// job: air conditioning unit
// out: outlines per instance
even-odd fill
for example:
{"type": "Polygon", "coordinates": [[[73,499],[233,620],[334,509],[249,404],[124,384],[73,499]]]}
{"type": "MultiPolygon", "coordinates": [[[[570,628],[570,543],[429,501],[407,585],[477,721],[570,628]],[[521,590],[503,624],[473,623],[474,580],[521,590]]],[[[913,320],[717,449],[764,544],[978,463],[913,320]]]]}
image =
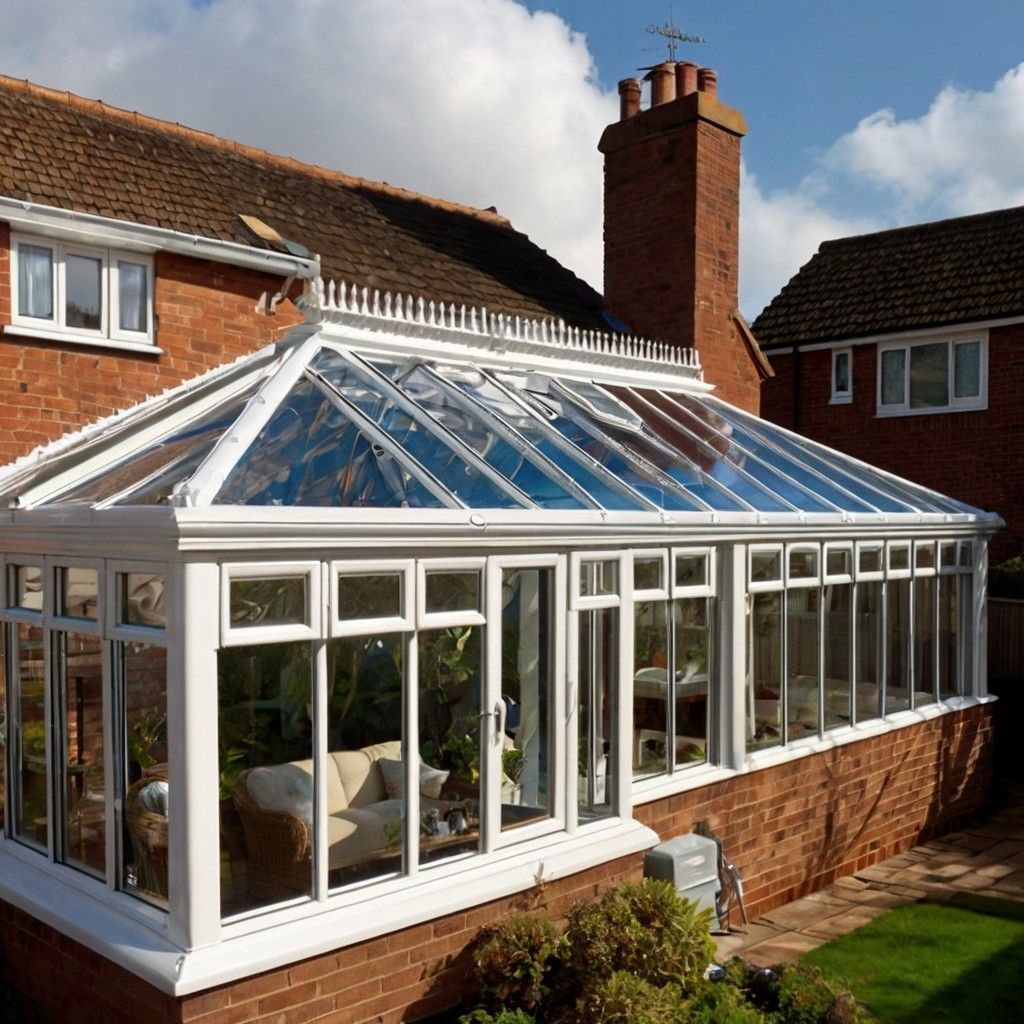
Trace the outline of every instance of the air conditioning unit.
{"type": "Polygon", "coordinates": [[[690,833],[667,841],[648,851],[644,859],[643,873],[645,877],[668,881],[673,885],[679,895],[703,908],[716,912],[716,897],[719,886],[717,845],[713,839],[690,833]]]}

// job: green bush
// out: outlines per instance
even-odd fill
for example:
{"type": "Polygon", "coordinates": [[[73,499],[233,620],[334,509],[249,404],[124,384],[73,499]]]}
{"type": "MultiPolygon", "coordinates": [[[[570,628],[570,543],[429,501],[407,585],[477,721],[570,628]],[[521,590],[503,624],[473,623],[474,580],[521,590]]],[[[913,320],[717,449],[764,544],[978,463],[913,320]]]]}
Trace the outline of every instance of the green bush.
{"type": "Polygon", "coordinates": [[[837,988],[826,979],[817,968],[795,963],[783,967],[778,971],[777,994],[777,1008],[773,1019],[779,1024],[867,1024],[875,1018],[853,998],[851,993],[837,988]]]}
{"type": "Polygon", "coordinates": [[[988,581],[990,596],[1013,599],[1024,599],[1024,555],[1018,555],[990,568],[988,581]]]}
{"type": "Polygon", "coordinates": [[[585,994],[582,1002],[575,1006],[571,1015],[562,1018],[566,1021],[586,1021],[590,1024],[684,1024],[682,1013],[683,1000],[679,987],[671,983],[659,987],[628,971],[621,970],[616,972],[585,994]]]}
{"type": "Polygon", "coordinates": [[[743,989],[734,983],[728,972],[723,980],[709,983],[687,1000],[683,1008],[683,1019],[686,1024],[765,1024],[766,1018],[759,1010],[747,1001],[743,989]]]}
{"type": "Polygon", "coordinates": [[[709,934],[713,913],[680,898],[669,882],[647,879],[639,883],[629,883],[609,891],[596,903],[577,906],[570,914],[565,934],[569,945],[562,981],[582,993],[594,988],[617,971],[629,971],[658,988],[669,983],[678,984],[685,995],[701,983],[714,954],[714,947],[709,934]]]}
{"type": "MultiPolygon", "coordinates": [[[[540,913],[517,913],[489,927],[482,932],[474,953],[474,962],[483,1000],[490,1007],[530,1010],[537,1006],[548,992],[551,972],[559,965],[565,941],[547,916],[540,913]]],[[[514,1024],[513,1019],[502,1024],[514,1024]]]]}
{"type": "Polygon", "coordinates": [[[536,1020],[532,1015],[521,1010],[500,1010],[494,1015],[483,1009],[477,1009],[459,1018],[459,1024],[536,1024],[536,1020]]]}

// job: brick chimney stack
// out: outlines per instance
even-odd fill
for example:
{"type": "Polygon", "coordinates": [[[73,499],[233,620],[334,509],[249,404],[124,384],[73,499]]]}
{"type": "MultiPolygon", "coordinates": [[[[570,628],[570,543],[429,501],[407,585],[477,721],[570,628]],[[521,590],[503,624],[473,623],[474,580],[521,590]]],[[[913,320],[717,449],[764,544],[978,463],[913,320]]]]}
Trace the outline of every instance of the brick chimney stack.
{"type": "Polygon", "coordinates": [[[743,116],[717,100],[717,72],[686,62],[667,62],[650,69],[651,107],[640,110],[640,84],[635,78],[619,82],[620,120],[605,129],[598,147],[605,157],[604,290],[608,309],[638,334],[697,348],[706,379],[723,399],[757,412],[764,362],[738,311],[738,256],[740,141],[748,129],[743,116]]]}

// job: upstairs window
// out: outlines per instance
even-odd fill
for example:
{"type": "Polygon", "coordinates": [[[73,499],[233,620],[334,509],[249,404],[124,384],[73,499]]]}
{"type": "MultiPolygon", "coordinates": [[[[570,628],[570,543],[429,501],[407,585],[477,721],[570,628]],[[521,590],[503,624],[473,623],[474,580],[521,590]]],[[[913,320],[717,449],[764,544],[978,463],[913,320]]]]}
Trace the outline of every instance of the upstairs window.
{"type": "Polygon", "coordinates": [[[850,349],[833,350],[832,361],[831,404],[844,404],[852,401],[852,357],[850,349]]]}
{"type": "Polygon", "coordinates": [[[48,238],[15,235],[12,239],[12,325],[26,333],[41,337],[57,337],[66,341],[152,345],[154,335],[152,301],[153,262],[145,255],[70,243],[48,238]]]}
{"type": "Polygon", "coordinates": [[[880,415],[901,415],[965,409],[984,409],[987,404],[987,337],[975,335],[939,341],[924,341],[912,344],[887,344],[879,347],[878,411],[880,415]]]}

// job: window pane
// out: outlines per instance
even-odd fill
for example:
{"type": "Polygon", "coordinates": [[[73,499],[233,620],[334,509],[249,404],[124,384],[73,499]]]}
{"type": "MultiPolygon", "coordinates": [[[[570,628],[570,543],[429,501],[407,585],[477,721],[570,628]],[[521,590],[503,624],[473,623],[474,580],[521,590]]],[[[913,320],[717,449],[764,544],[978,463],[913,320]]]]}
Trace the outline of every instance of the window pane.
{"type": "Polygon", "coordinates": [[[554,727],[554,569],[505,569],[503,573],[502,660],[501,696],[506,708],[505,731],[502,737],[501,827],[504,832],[527,822],[550,817],[553,813],[554,788],[551,777],[554,766],[552,743],[554,727]]]}
{"type": "Polygon", "coordinates": [[[102,691],[102,642],[100,638],[76,633],[57,633],[56,638],[56,677],[60,682],[62,692],[58,702],[63,743],[61,762],[63,807],[62,834],[63,860],[102,878],[106,873],[106,817],[102,691]]]}
{"type": "MultiPolygon", "coordinates": [[[[346,638],[332,641],[327,646],[328,687],[328,716],[327,813],[329,884],[332,888],[402,870],[405,820],[404,764],[402,738],[404,638],[398,634],[346,638]]],[[[425,761],[432,771],[422,770],[421,806],[430,806],[430,792],[436,797],[445,780],[436,774],[436,762],[425,761]]]]}
{"type": "Polygon", "coordinates": [[[11,566],[9,583],[11,587],[10,606],[19,609],[41,612],[42,608],[42,573],[39,566],[31,566],[16,565],[11,566]]]}
{"type": "Polygon", "coordinates": [[[847,576],[851,574],[851,551],[843,549],[831,549],[826,552],[826,574],[829,576],[847,576]]]}
{"type": "Polygon", "coordinates": [[[240,578],[230,580],[230,620],[232,628],[240,628],[289,624],[300,624],[308,622],[307,599],[307,576],[303,576],[246,579],[240,578]]]}
{"type": "Polygon", "coordinates": [[[818,555],[817,551],[803,550],[790,550],[789,555],[789,579],[814,579],[817,575],[817,563],[818,555]]]}
{"type": "Polygon", "coordinates": [[[818,654],[820,591],[816,588],[801,588],[788,591],[786,595],[787,655],[788,684],[787,695],[788,711],[787,742],[818,734],[819,685],[818,676],[818,654]]]}
{"type": "Polygon", "coordinates": [[[57,615],[93,620],[97,619],[98,603],[98,574],[95,569],[73,567],[58,570],[57,615]]]}
{"type": "Polygon", "coordinates": [[[919,577],[914,580],[914,707],[922,706],[936,702],[935,620],[936,577],[919,577]]]}
{"type": "Polygon", "coordinates": [[[15,778],[11,779],[13,831],[18,838],[45,848],[49,839],[49,810],[47,778],[48,756],[44,709],[44,664],[43,631],[41,626],[20,623],[13,626],[14,648],[11,664],[14,722],[17,740],[14,750],[15,778]]]}
{"type": "Polygon", "coordinates": [[[578,811],[581,820],[590,820],[615,814],[617,776],[616,743],[618,724],[618,608],[583,610],[579,616],[579,740],[578,811]]]}
{"type": "Polygon", "coordinates": [[[481,674],[481,626],[420,631],[417,638],[419,667],[418,702],[420,756],[423,763],[449,773],[438,796],[445,804],[432,805],[421,798],[419,855],[421,864],[476,850],[479,846],[479,809],[481,800],[480,746],[481,674]]]}
{"type": "Polygon", "coordinates": [[[960,399],[980,396],[980,342],[967,342],[954,345],[954,396],[960,399]]]}
{"type": "Polygon", "coordinates": [[[708,555],[702,554],[698,555],[680,555],[676,557],[675,578],[676,587],[699,586],[706,586],[708,582],[708,555]]]}
{"type": "Polygon", "coordinates": [[[749,686],[747,714],[747,751],[775,746],[781,743],[782,643],[782,595],[778,593],[756,593],[751,596],[749,674],[749,686]]]}
{"type": "Polygon", "coordinates": [[[304,642],[231,648],[218,651],[218,733],[219,751],[221,910],[224,916],[311,893],[313,838],[312,693],[309,645],[304,642]]]}
{"type": "Polygon", "coordinates": [[[144,333],[148,332],[148,268],[144,265],[118,261],[119,311],[119,330],[144,333]]]}
{"type": "Polygon", "coordinates": [[[163,574],[143,573],[118,574],[119,596],[119,625],[125,625],[164,628],[166,624],[164,602],[164,578],[163,574]]]}
{"type": "Polygon", "coordinates": [[[939,699],[948,699],[957,695],[960,691],[958,645],[960,631],[959,578],[955,576],[941,576],[938,583],[939,617],[939,699]]]}
{"type": "Polygon", "coordinates": [[[480,573],[476,570],[469,571],[426,571],[426,613],[478,612],[480,607],[480,573]]]}
{"type": "Polygon", "coordinates": [[[403,613],[402,600],[402,573],[378,574],[340,574],[337,581],[338,615],[339,620],[353,620],[401,617],[403,613]]]}
{"type": "Polygon", "coordinates": [[[835,584],[824,588],[824,650],[825,730],[846,726],[851,722],[850,697],[850,673],[852,642],[852,587],[848,584],[835,584]]]}
{"type": "Polygon", "coordinates": [[[673,602],[674,615],[675,689],[675,768],[706,762],[707,758],[711,635],[711,600],[707,598],[683,598],[673,602]]]}
{"type": "Polygon", "coordinates": [[[607,561],[589,561],[580,563],[580,596],[601,596],[614,595],[618,593],[618,562],[614,560],[607,561]]]}
{"type": "Polygon", "coordinates": [[[910,550],[908,545],[891,545],[888,550],[888,557],[889,569],[893,571],[907,570],[910,566],[910,550]]]}
{"type": "Polygon", "coordinates": [[[882,581],[861,582],[857,586],[856,611],[856,643],[857,647],[855,692],[857,721],[867,721],[878,717],[880,713],[881,681],[880,671],[882,642],[882,581]]]}
{"type": "Polygon", "coordinates": [[[915,545],[915,564],[917,569],[933,569],[935,566],[935,546],[931,543],[915,545]]]}
{"type": "Polygon", "coordinates": [[[781,579],[781,553],[777,551],[753,551],[751,555],[751,582],[762,582],[777,581],[781,579]]]}
{"type": "Polygon", "coordinates": [[[910,408],[942,407],[949,404],[948,360],[949,356],[949,345],[944,342],[925,345],[916,345],[910,348],[910,377],[909,400],[910,408]]]}
{"type": "Polygon", "coordinates": [[[126,839],[121,837],[119,887],[143,899],[166,908],[168,896],[168,861],[169,837],[167,760],[166,649],[136,642],[119,642],[115,649],[115,662],[119,662],[123,691],[124,774],[122,779],[126,839]]]}
{"type": "Polygon", "coordinates": [[[834,393],[839,394],[847,394],[850,390],[850,376],[849,372],[850,366],[850,354],[847,352],[840,352],[835,354],[834,371],[834,393]]]}
{"type": "Polygon", "coordinates": [[[100,330],[102,323],[102,261],[96,258],[67,254],[65,258],[65,314],[67,326],[92,330],[100,330]]]}
{"type": "Polygon", "coordinates": [[[905,401],[905,387],[906,349],[894,349],[881,352],[881,405],[903,405],[905,401]]]}
{"type": "Polygon", "coordinates": [[[664,601],[639,603],[635,605],[635,669],[633,693],[633,778],[641,778],[668,771],[669,689],[670,668],[667,613],[668,603],[664,601]]]}
{"type": "Polygon", "coordinates": [[[6,648],[6,639],[4,639],[2,652],[0,652],[0,834],[4,834],[6,815],[7,772],[6,772],[8,748],[7,677],[10,652],[6,648]]]}
{"type": "Polygon", "coordinates": [[[664,588],[663,569],[663,560],[659,557],[653,558],[635,558],[634,563],[634,590],[659,590],[664,588]]]}
{"type": "Polygon", "coordinates": [[[18,244],[18,315],[48,320],[53,320],[53,251],[47,247],[25,244],[18,244]]]}
{"type": "Polygon", "coordinates": [[[882,551],[881,547],[866,547],[859,550],[858,561],[858,571],[862,573],[881,572],[883,568],[882,555],[882,551]]]}
{"type": "Polygon", "coordinates": [[[910,598],[911,580],[907,579],[889,580],[886,585],[886,668],[885,707],[886,714],[909,708],[910,652],[910,598]]]}

